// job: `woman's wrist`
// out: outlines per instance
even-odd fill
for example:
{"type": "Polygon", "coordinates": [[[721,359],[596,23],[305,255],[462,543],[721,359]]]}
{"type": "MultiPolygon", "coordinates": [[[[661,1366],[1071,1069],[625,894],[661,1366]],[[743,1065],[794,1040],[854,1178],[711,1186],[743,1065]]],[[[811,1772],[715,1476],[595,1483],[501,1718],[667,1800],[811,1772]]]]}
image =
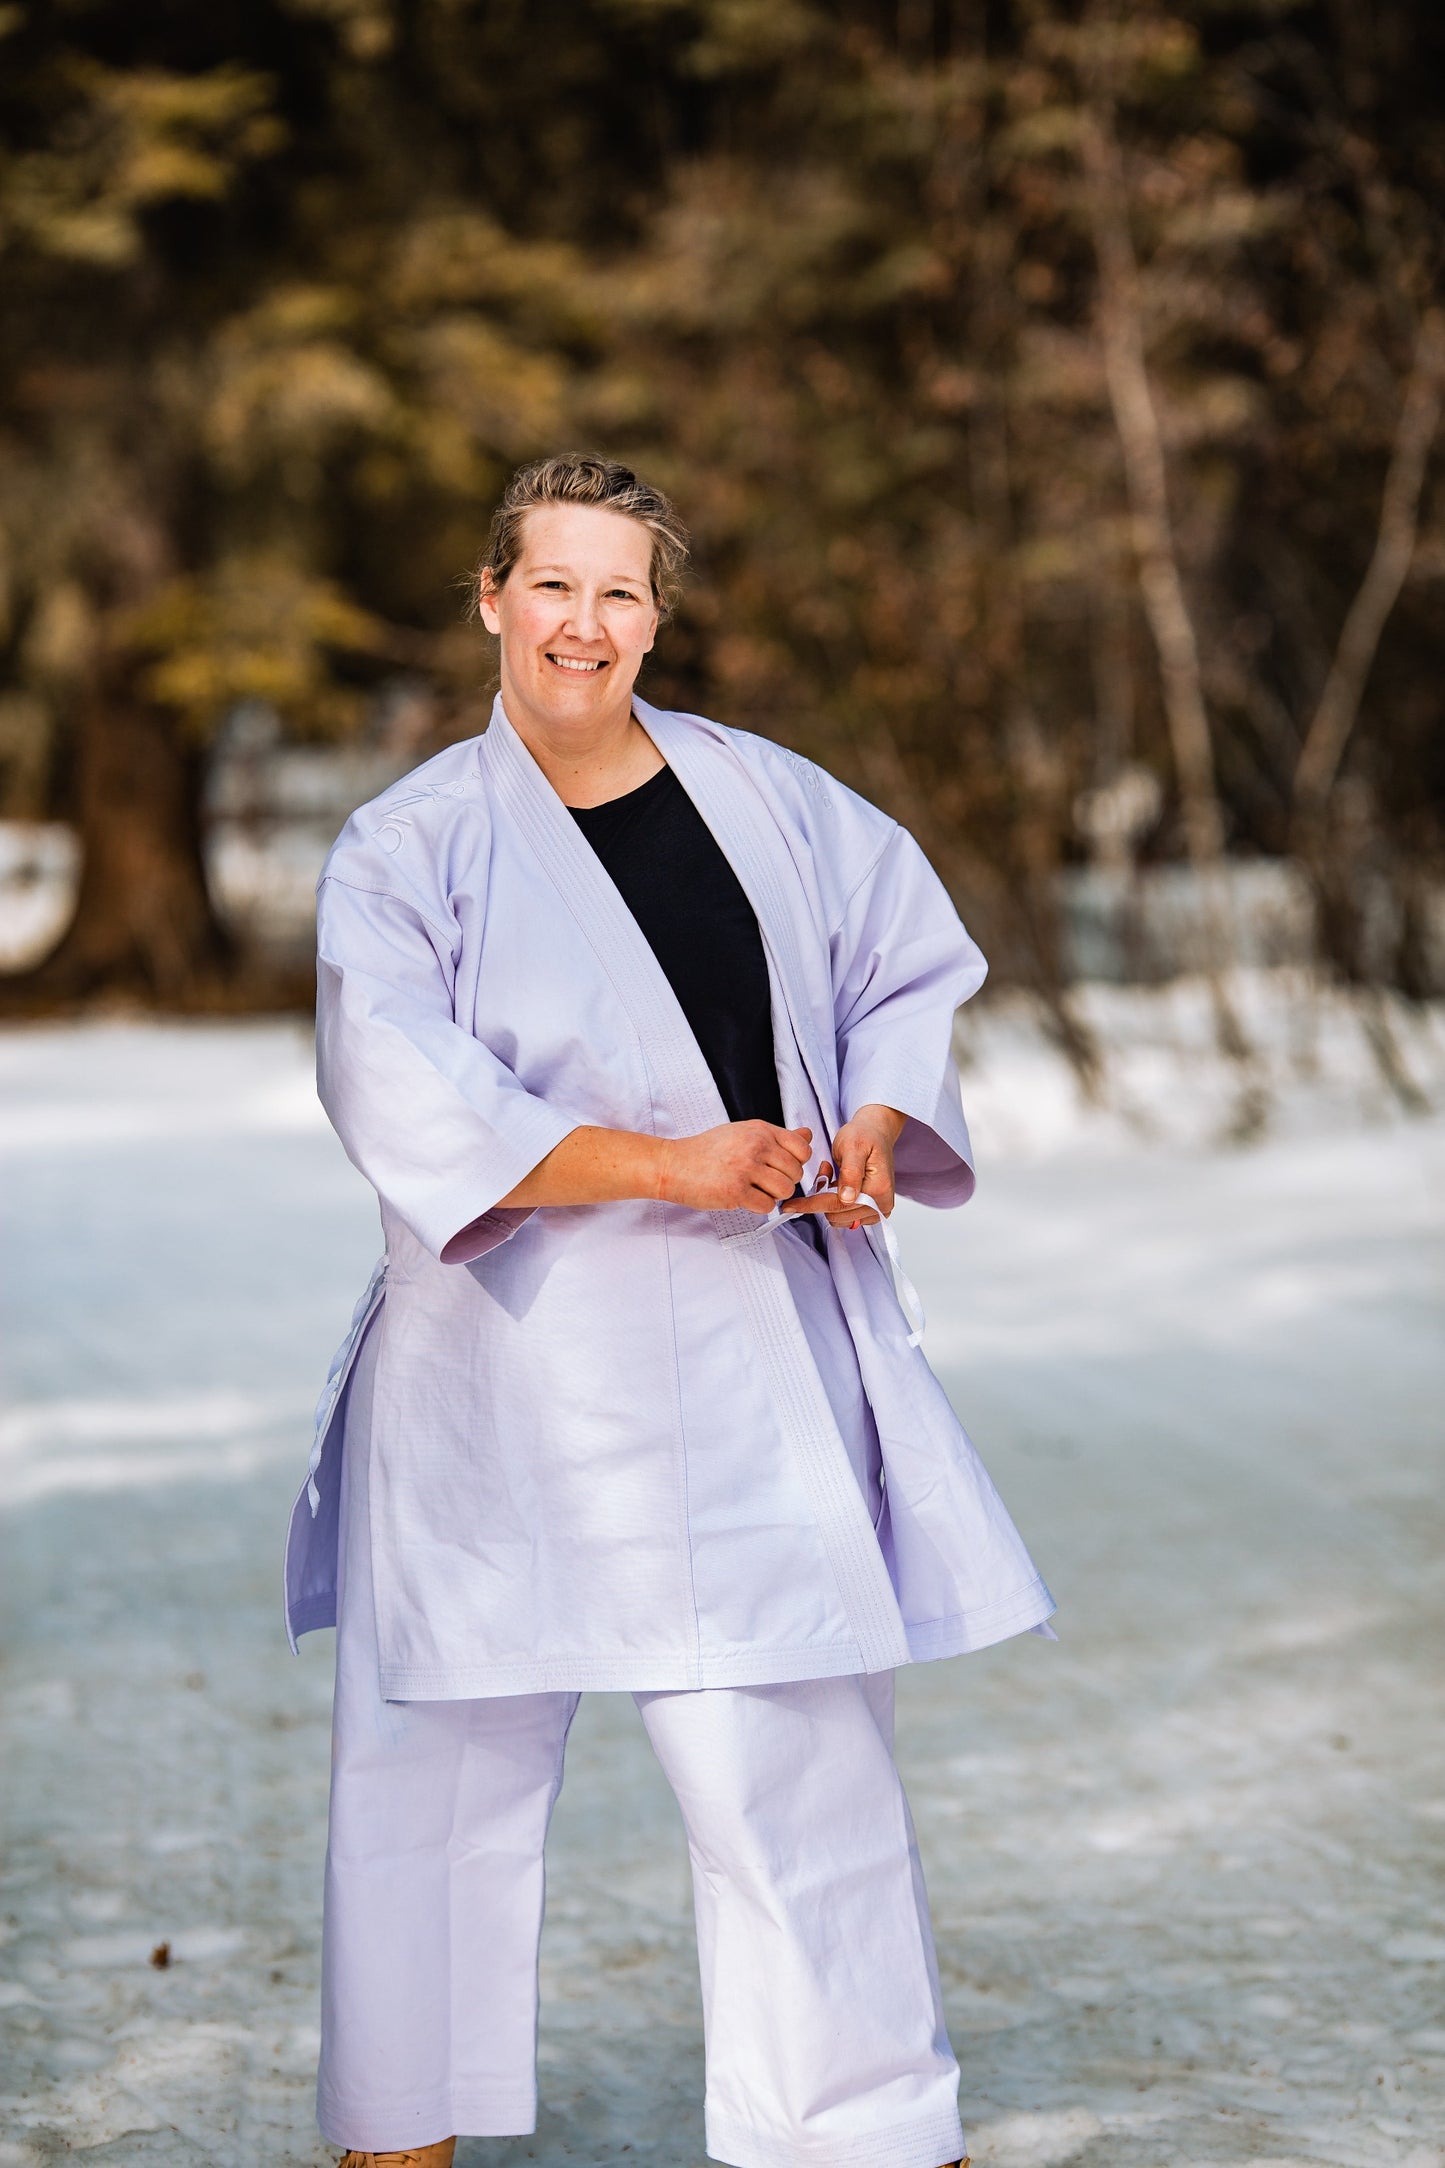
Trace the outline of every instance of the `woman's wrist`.
{"type": "Polygon", "coordinates": [[[671,1202],[669,1191],[675,1153],[673,1140],[657,1138],[651,1140],[654,1150],[652,1156],[652,1185],[650,1194],[656,1201],[671,1202]]]}
{"type": "Polygon", "coordinates": [[[896,1144],[908,1119],[907,1115],[883,1103],[864,1103],[848,1118],[849,1122],[866,1126],[883,1135],[891,1147],[896,1144]]]}

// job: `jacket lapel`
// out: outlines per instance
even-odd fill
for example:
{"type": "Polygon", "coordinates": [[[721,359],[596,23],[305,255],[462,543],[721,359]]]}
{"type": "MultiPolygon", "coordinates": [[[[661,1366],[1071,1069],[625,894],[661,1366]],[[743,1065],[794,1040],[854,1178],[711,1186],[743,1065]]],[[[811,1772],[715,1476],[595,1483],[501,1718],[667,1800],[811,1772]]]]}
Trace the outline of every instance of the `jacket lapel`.
{"type": "MultiPolygon", "coordinates": [[[[638,717],[685,788],[736,873],[756,915],[799,1056],[827,1131],[818,1148],[827,1152],[839,1117],[831,979],[827,967],[826,930],[808,924],[809,904],[777,816],[753,778],[723,740],[691,719],[633,700],[638,717]]],[[[779,1043],[779,1062],[786,1061],[788,1049],[779,1043]]]]}
{"type": "Polygon", "coordinates": [[[478,753],[502,807],[528,843],[584,933],[636,1030],[645,1060],[657,1086],[654,1105],[662,1125],[660,1133],[690,1134],[726,1122],[726,1111],[710,1071],[669,982],[644,934],[584,834],[507,718],[499,695],[478,753]]]}
{"type": "MultiPolygon", "coordinates": [[[[525,838],[587,938],[636,1032],[656,1088],[652,1112],[653,1133],[685,1135],[726,1122],[726,1110],[690,1027],[646,938],[585,837],[514,729],[498,697],[478,754],[501,808],[525,838]]],[[[858,1644],[861,1670],[883,1670],[907,1659],[907,1642],[889,1574],[790,1294],[786,1274],[771,1245],[735,1238],[757,1234],[764,1222],[743,1208],[706,1215],[723,1243],[784,1434],[794,1450],[858,1644]]],[[[816,1043],[820,993],[811,984],[798,934],[806,906],[778,821],[725,746],[694,722],[636,702],[638,714],[734,867],[759,919],[774,976],[821,1108],[830,1121],[836,1117],[836,1085],[816,1043]]],[[[831,988],[826,1002],[831,1044],[831,988]]]]}

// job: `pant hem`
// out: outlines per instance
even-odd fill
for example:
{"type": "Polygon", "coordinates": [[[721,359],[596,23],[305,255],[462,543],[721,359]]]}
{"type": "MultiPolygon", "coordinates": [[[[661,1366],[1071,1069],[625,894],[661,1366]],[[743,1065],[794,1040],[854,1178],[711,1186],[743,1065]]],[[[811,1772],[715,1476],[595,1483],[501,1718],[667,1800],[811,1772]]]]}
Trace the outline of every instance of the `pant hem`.
{"type": "Polygon", "coordinates": [[[966,2148],[961,2122],[957,2114],[860,2134],[848,2139],[825,2136],[790,2138],[777,2133],[759,2131],[709,2112],[706,2116],[706,2144],[709,2157],[733,2168],[939,2168],[964,2156],[966,2148]]]}
{"type": "Polygon", "coordinates": [[[536,2093],[440,2094],[405,2103],[392,2100],[382,2104],[348,2100],[318,2092],[317,2123],[329,2143],[364,2152],[397,2151],[439,2143],[450,2137],[521,2137],[536,2132],[536,2093]]]}

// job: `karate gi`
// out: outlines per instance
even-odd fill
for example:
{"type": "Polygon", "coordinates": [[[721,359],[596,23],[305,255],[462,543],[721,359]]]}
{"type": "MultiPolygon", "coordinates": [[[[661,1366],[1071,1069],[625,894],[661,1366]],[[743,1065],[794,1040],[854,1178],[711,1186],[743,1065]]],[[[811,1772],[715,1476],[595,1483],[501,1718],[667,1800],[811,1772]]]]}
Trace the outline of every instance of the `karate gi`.
{"type": "MultiPolygon", "coordinates": [[[[906,1799],[892,1757],[892,1673],[763,1687],[636,1694],[639,1711],[684,1817],[692,1866],[706,2043],[706,2144],[712,2158],[749,2168],[935,2168],[963,2154],[958,2067],[947,2039],[921,1866],[906,1799]]],[[[377,1342],[371,1335],[353,1371],[359,1405],[347,1433],[330,1829],[327,1855],[318,2123],[333,2143],[389,2151],[459,2133],[499,2136],[532,2132],[536,2119],[537,1964],[544,1895],[543,1846],[578,1694],[558,1691],[460,1701],[385,1702],[380,1693],[372,1595],[366,1411],[377,1342]]],[[[810,1319],[828,1314],[806,1244],[781,1234],[789,1276],[810,1319]]]]}
{"type": "MultiPolygon", "coordinates": [[[[709,2040],[708,2145],[740,2168],[864,2162],[931,2168],[962,2150],[916,1850],[890,1751],[892,1668],[1042,1628],[1053,1603],[899,1310],[884,1229],[826,1233],[821,1254],[786,1222],[644,1201],[518,1211],[498,1201],[578,1123],[685,1136],[726,1120],[717,1088],[653,950],[497,701],[486,735],[445,752],[351,818],[319,889],[318,1074],[322,1099],[351,1157],[379,1191],[386,1251],[331,1372],[286,1551],[292,1641],[341,1614],[320,2115],[337,2142],[384,2150],[461,2131],[530,2130],[541,1847],[575,1695],[590,1687],[633,1691],[683,1810],[693,1851],[709,2040]],[[397,1974],[397,1949],[417,1948],[416,2001],[397,1974]],[[851,1809],[824,1795],[847,1767],[851,1809]]],[[[952,1014],[985,970],[937,878],[906,831],[819,769],[761,738],[636,702],[638,716],[722,847],[755,910],[767,952],[778,1075],[786,1121],[814,1131],[806,1188],[845,1115],[878,1101],[908,1116],[895,1153],[898,1192],[938,1206],[965,1202],[974,1182],[951,1047],[952,1014]]]]}

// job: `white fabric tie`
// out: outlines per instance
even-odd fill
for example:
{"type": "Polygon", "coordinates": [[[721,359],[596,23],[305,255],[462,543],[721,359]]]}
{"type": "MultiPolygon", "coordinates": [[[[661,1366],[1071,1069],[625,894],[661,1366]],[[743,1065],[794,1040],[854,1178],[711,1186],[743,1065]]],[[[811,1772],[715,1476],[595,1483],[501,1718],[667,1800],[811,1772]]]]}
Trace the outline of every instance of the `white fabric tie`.
{"type": "Polygon", "coordinates": [[[926,1325],[926,1314],[916,1287],[902,1264],[899,1243],[888,1218],[882,1215],[875,1201],[866,1193],[860,1193],[858,1203],[879,1212],[878,1226],[882,1234],[896,1297],[909,1325],[908,1346],[915,1347],[920,1345],[926,1325]]]}

